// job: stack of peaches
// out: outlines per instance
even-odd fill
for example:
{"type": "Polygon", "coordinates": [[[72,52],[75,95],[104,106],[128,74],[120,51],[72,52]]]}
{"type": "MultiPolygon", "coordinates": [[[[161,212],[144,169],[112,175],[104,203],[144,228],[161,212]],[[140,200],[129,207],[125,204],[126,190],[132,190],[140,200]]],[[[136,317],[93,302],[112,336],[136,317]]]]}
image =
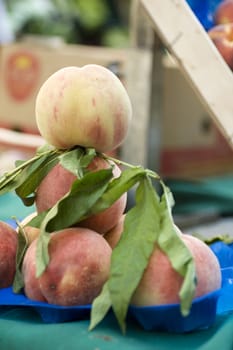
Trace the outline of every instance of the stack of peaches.
{"type": "MultiPolygon", "coordinates": [[[[36,212],[18,223],[17,231],[5,223],[0,222],[0,288],[5,288],[14,284],[16,290],[24,293],[30,299],[65,306],[92,304],[101,293],[108,288],[110,292],[104,296],[111,306],[117,298],[124,303],[129,296],[129,304],[140,305],[159,305],[180,302],[180,293],[185,277],[189,276],[190,283],[186,283],[186,294],[194,298],[219,289],[221,285],[221,274],[218,260],[207,245],[199,239],[181,233],[173,222],[166,192],[162,200],[156,193],[148,180],[151,175],[156,176],[152,171],[130,165],[129,172],[123,169],[126,163],[106,155],[111,151],[120,146],[125,140],[131,121],[132,109],[129,97],[122,83],[110,70],[98,65],[87,65],[83,67],[66,67],[52,74],[44,83],[38,93],[36,100],[35,111],[38,128],[47,145],[31,160],[18,163],[14,171],[0,179],[0,194],[15,189],[26,205],[35,204],[36,212]],[[136,196],[136,207],[126,212],[127,190],[139,180],[139,186],[136,196]],[[120,284],[107,284],[115,278],[120,284]],[[125,280],[125,269],[132,272],[125,280]],[[110,270],[114,261],[118,261],[117,266],[110,270]],[[107,298],[113,288],[113,299],[107,298]]],[[[117,304],[115,310],[121,309],[122,305],[117,304]]]]}
{"type": "Polygon", "coordinates": [[[233,70],[233,0],[224,0],[219,3],[216,9],[214,15],[213,14],[214,26],[207,32],[222,56],[225,61],[231,70],[233,70]]]}

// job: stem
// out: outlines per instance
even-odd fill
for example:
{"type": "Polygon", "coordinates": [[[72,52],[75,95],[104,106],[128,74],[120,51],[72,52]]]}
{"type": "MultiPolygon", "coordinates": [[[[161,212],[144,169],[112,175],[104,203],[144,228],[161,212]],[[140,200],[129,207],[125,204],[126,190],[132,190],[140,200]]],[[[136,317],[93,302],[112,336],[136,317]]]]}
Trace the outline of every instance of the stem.
{"type": "Polygon", "coordinates": [[[127,167],[134,168],[136,167],[128,163],[113,157],[102,153],[103,154],[99,154],[101,157],[107,160],[110,160],[117,164],[126,166],[127,167]]]}
{"type": "MultiPolygon", "coordinates": [[[[139,166],[135,166],[131,164],[126,162],[113,157],[109,156],[105,154],[101,154],[102,157],[107,160],[110,160],[116,163],[117,164],[125,166],[130,168],[141,167],[139,166]]],[[[146,174],[151,177],[155,179],[160,179],[160,176],[155,172],[149,169],[145,169],[146,174]]]]}

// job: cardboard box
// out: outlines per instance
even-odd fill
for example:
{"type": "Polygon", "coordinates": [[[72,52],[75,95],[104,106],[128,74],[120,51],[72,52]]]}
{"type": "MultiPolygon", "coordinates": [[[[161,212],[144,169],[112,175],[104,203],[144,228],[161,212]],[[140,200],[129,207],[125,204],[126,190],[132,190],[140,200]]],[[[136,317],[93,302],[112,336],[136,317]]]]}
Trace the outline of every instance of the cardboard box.
{"type": "Polygon", "coordinates": [[[160,167],[160,171],[163,177],[185,179],[195,178],[225,174],[233,172],[233,153],[232,149],[215,125],[188,82],[177,67],[176,64],[167,57],[163,60],[162,85],[162,114],[160,167]]]}

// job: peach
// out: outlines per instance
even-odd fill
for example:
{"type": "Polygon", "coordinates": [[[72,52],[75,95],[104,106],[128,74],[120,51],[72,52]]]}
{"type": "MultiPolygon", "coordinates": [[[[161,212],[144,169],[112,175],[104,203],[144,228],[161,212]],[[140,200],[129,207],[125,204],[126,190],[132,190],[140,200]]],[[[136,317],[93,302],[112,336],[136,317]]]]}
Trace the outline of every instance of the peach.
{"type": "MultiPolygon", "coordinates": [[[[132,299],[132,304],[139,306],[156,305],[160,305],[174,303],[179,303],[179,293],[183,280],[183,278],[173,269],[167,256],[157,247],[156,247],[150,258],[147,268],[145,270],[141,280],[134,293],[132,299]]],[[[217,258],[209,247],[204,242],[197,238],[183,233],[181,236],[184,242],[189,249],[193,256],[195,264],[197,280],[197,284],[195,293],[195,297],[201,296],[218,289],[221,287],[221,271],[217,258]]]]}
{"type": "MultiPolygon", "coordinates": [[[[58,164],[47,174],[40,184],[36,192],[36,198],[35,202],[38,213],[48,209],[55,205],[57,201],[69,191],[73,182],[77,177],[59,164],[58,164]]],[[[125,209],[127,200],[127,195],[125,192],[114,204],[107,209],[84,220],[78,223],[78,226],[86,227],[94,230],[101,234],[105,233],[113,227],[118,221],[125,209]]],[[[109,167],[109,163],[101,157],[95,157],[88,168],[92,171],[96,171],[109,167]]],[[[120,168],[114,163],[113,174],[115,178],[120,176],[121,172],[120,168]]]]}
{"type": "Polygon", "coordinates": [[[125,216],[127,214],[123,214],[120,218],[117,224],[110,230],[105,234],[104,233],[104,237],[112,249],[114,249],[121,237],[122,233],[123,233],[125,216]]]}
{"type": "Polygon", "coordinates": [[[58,148],[63,149],[70,148],[74,146],[91,147],[100,152],[106,152],[115,149],[122,144],[127,134],[132,114],[132,109],[129,97],[125,88],[117,76],[108,69],[99,65],[89,64],[80,68],[75,66],[67,67],[61,69],[57,71],[48,78],[41,87],[36,98],[35,110],[37,126],[43,138],[50,144],[58,148]]]}
{"type": "Polygon", "coordinates": [[[75,175],[63,167],[59,164],[56,164],[50,171],[43,179],[39,185],[36,191],[35,205],[38,212],[39,213],[49,209],[53,206],[67,193],[68,193],[73,183],[77,178],[75,175]]]}
{"type": "Polygon", "coordinates": [[[18,243],[17,236],[17,232],[8,224],[4,222],[0,221],[0,288],[5,288],[10,286],[13,282],[15,274],[16,268],[16,255],[18,243]]]}
{"type": "MultiPolygon", "coordinates": [[[[23,229],[27,239],[29,245],[30,244],[31,244],[33,240],[37,238],[40,232],[40,229],[35,227],[33,227],[27,224],[37,215],[37,212],[33,212],[24,218],[20,223],[20,225],[23,229]]],[[[16,230],[18,233],[19,229],[19,228],[17,228],[16,230]]]]}
{"type": "Polygon", "coordinates": [[[104,284],[109,277],[111,254],[112,250],[102,236],[91,230],[83,228],[68,228],[51,234],[51,239],[49,245],[49,251],[50,261],[45,271],[38,277],[36,277],[36,260],[35,262],[37,239],[33,241],[27,250],[24,259],[22,269],[25,286],[24,288],[26,296],[32,300],[45,301],[49,303],[66,306],[91,304],[94,299],[100,292],[104,284]]]}
{"type": "Polygon", "coordinates": [[[214,23],[217,24],[221,24],[232,23],[233,21],[233,0],[224,0],[220,2],[220,3],[217,7],[214,14],[214,23]]]}
{"type": "Polygon", "coordinates": [[[233,69],[233,23],[227,23],[225,24],[220,24],[213,27],[208,31],[208,34],[228,66],[232,71],[233,69]]]}

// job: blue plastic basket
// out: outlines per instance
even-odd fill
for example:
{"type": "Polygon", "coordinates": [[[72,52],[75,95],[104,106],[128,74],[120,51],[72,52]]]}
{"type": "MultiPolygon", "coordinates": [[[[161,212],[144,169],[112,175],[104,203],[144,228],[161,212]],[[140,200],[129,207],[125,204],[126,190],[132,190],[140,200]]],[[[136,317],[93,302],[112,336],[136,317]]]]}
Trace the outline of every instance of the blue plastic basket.
{"type": "Polygon", "coordinates": [[[35,301],[28,299],[25,295],[21,293],[15,294],[10,286],[9,288],[0,289],[0,307],[29,307],[34,309],[40,316],[44,323],[58,323],[71,321],[76,320],[90,319],[91,305],[71,306],[62,306],[51,304],[45,302],[41,302],[35,301]]]}
{"type": "Polygon", "coordinates": [[[148,331],[163,331],[175,333],[184,333],[209,327],[214,323],[216,318],[217,303],[220,293],[220,289],[204,296],[194,299],[188,316],[182,316],[180,309],[180,304],[171,304],[156,306],[143,306],[145,307],[130,306],[129,311],[129,315],[137,320],[142,327],[144,329],[148,331]]]}
{"type": "Polygon", "coordinates": [[[190,7],[205,29],[208,30],[214,25],[213,16],[216,9],[222,0],[186,0],[190,7]]]}

